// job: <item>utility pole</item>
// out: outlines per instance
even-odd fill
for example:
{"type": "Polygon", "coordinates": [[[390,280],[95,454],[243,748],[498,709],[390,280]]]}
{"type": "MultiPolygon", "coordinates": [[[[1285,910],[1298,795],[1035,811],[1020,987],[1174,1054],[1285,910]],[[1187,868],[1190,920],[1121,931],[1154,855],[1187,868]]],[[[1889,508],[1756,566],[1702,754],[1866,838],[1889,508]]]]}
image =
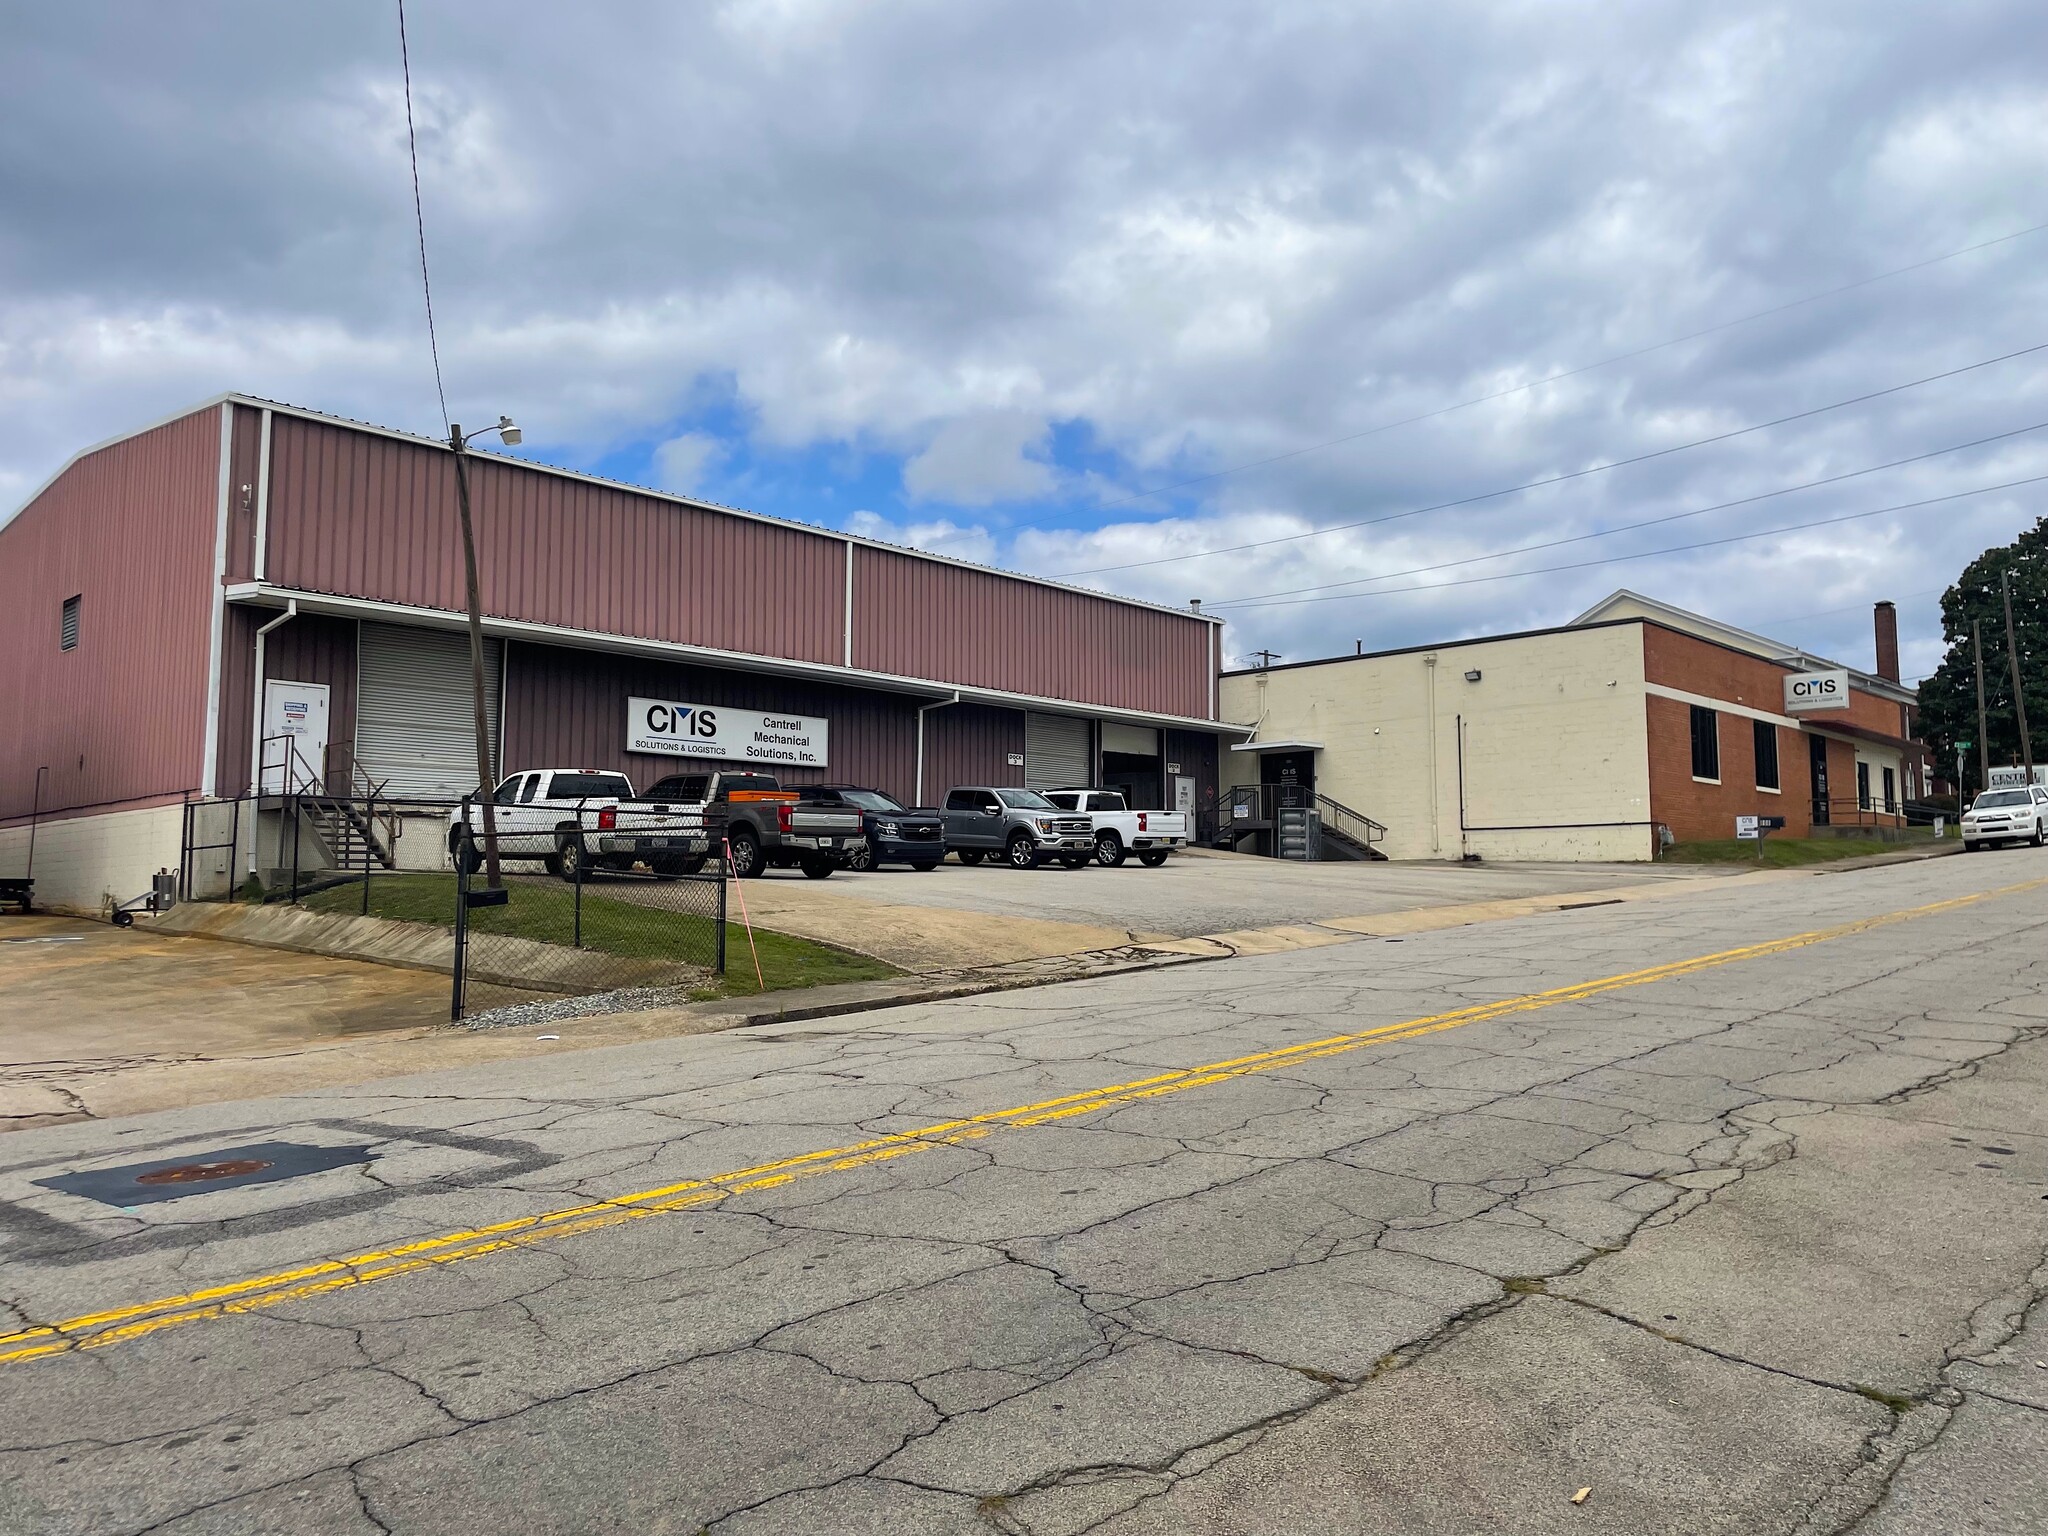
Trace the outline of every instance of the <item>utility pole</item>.
{"type": "Polygon", "coordinates": [[[2017,650],[2010,585],[2010,568],[2001,572],[2004,612],[2009,659],[2023,762],[2027,771],[2027,784],[2032,785],[2034,777],[2034,762],[2023,694],[2021,672],[2017,650]]]}
{"type": "Polygon", "coordinates": [[[486,885],[495,889],[502,884],[494,802],[495,781],[488,728],[478,576],[466,466],[468,439],[486,432],[498,432],[507,444],[516,445],[521,441],[520,429],[503,415],[497,425],[464,436],[459,425],[450,425],[449,445],[454,457],[465,568],[468,630],[470,640],[475,744],[485,843],[486,885]]]}
{"type": "Polygon", "coordinates": [[[1972,637],[1977,709],[1977,742],[1980,767],[1980,792],[1988,787],[1988,743],[1983,668],[1981,650],[1981,620],[1972,619],[1972,637]]]}
{"type": "Polygon", "coordinates": [[[1258,660],[1262,669],[1270,667],[1273,662],[1281,658],[1281,653],[1274,652],[1268,649],[1262,649],[1251,654],[1258,660]]]}

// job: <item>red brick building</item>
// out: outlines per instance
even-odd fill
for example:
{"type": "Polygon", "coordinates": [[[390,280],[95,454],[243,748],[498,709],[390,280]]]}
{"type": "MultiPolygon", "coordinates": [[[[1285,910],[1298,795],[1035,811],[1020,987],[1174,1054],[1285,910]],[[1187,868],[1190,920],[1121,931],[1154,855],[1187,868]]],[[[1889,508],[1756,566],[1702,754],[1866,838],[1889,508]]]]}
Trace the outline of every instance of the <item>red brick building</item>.
{"type": "Polygon", "coordinates": [[[1924,755],[1913,737],[1914,692],[1899,683],[1895,612],[1889,601],[1875,605],[1876,672],[1847,667],[1638,594],[1622,590],[1577,619],[1576,624],[1642,617],[1652,817],[1681,842],[1730,837],[1738,815],[1781,816],[1786,836],[1807,837],[1817,825],[1904,826],[1904,802],[1926,794],[1924,755]],[[1841,674],[1843,707],[1796,711],[1787,705],[1787,680],[1841,674]]]}

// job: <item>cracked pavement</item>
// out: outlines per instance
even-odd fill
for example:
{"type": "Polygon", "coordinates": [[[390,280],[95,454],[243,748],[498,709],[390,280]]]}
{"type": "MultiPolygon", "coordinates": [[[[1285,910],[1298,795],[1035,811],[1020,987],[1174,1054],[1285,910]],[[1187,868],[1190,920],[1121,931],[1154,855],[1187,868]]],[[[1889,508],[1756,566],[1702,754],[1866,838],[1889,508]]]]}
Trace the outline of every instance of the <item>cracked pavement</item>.
{"type": "Polygon", "coordinates": [[[52,1353],[0,1362],[0,1530],[31,1532],[318,1532],[1039,1533],[2035,1531],[2048,1525],[2048,949],[2044,859],[2024,850],[1738,887],[1709,882],[1665,898],[872,1013],[501,1062],[341,1089],[14,1133],[0,1165],[0,1330],[52,1353]],[[368,1162],[123,1210],[36,1181],[273,1140],[370,1147],[368,1162]],[[1940,903],[1936,910],[1675,972],[1643,971],[1940,903]],[[146,1328],[94,1316],[149,1305],[146,1328]]]}

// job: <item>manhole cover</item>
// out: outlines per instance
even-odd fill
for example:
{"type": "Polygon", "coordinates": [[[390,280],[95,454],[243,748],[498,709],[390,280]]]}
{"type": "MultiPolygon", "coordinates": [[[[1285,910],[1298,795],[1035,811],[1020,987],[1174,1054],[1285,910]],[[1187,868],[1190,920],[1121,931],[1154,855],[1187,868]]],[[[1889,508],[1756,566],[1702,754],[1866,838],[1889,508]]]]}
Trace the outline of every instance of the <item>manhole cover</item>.
{"type": "Polygon", "coordinates": [[[180,1165],[137,1175],[135,1182],[141,1185],[196,1183],[234,1178],[263,1171],[273,1166],[265,1161],[253,1159],[236,1159],[216,1162],[180,1165]]]}
{"type": "Polygon", "coordinates": [[[34,1181],[42,1186],[117,1207],[125,1208],[286,1179],[366,1162],[370,1153],[367,1145],[323,1146],[288,1143],[265,1143],[224,1148],[122,1166],[69,1173],[34,1181]]]}

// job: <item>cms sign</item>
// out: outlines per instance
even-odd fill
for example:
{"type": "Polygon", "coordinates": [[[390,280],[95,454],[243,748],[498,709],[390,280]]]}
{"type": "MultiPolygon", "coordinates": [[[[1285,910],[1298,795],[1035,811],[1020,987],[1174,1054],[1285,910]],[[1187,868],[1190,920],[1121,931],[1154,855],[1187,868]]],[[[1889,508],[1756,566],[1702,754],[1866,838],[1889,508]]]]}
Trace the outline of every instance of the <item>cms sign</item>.
{"type": "Polygon", "coordinates": [[[1783,679],[1783,709],[1789,714],[1849,709],[1851,705],[1849,677],[1846,670],[1836,670],[1787,674],[1783,679]]]}
{"type": "Polygon", "coordinates": [[[707,740],[715,740],[718,735],[717,711],[704,707],[648,701],[642,711],[642,727],[650,736],[707,740]]]}

